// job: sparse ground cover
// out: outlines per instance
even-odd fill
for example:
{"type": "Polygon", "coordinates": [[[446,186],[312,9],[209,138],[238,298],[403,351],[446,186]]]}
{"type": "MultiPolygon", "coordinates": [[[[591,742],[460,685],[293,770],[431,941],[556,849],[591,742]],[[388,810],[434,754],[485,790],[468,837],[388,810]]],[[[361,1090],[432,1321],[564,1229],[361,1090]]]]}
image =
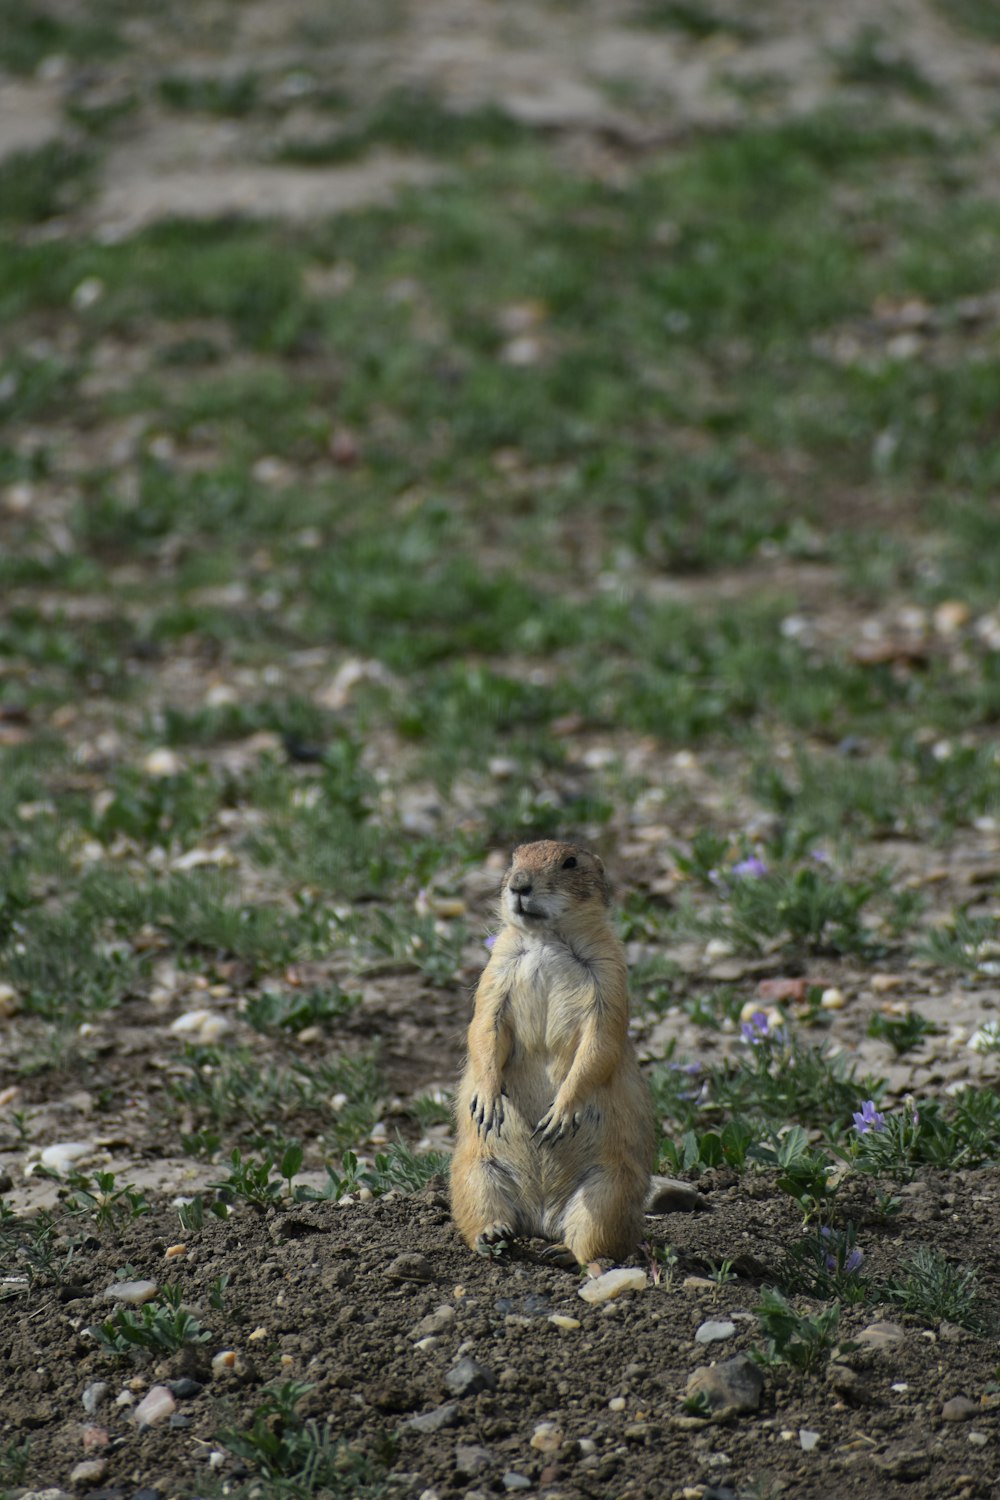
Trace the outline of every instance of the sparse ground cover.
{"type": "Polygon", "coordinates": [[[3,9],[0,60],[15,87],[58,100],[56,134],[0,160],[0,405],[0,1494],[55,1486],[118,1495],[651,1495],[989,1495],[997,1484],[1000,966],[1000,508],[997,124],[985,84],[999,69],[988,6],[916,7],[898,33],[845,13],[835,33],[804,32],[794,67],[769,48],[789,20],[778,6],[513,7],[500,27],[491,7],[290,7],[275,26],[253,5],[158,14],[110,4],[3,9]],[[698,1189],[649,1220],[645,1290],[595,1309],[527,1251],[506,1263],[470,1259],[450,1227],[444,1195],[451,1090],[498,879],[512,844],[553,833],[589,841],[612,867],[632,969],[636,1030],[662,1124],[660,1169],[698,1189]],[[125,152],[199,139],[266,180],[386,186],[385,161],[418,185],[333,218],[297,209],[278,187],[252,218],[116,219],[125,152]],[[721,1424],[689,1378],[697,1365],[746,1353],[764,1376],[756,1407],[721,1424]],[[662,67],[655,77],[608,71],[634,42],[662,67]],[[467,27],[454,71],[434,72],[457,17],[467,27]],[[466,1354],[489,1371],[464,1390],[447,1373],[466,1354]],[[553,88],[517,93],[514,60],[553,88]],[[477,26],[497,85],[484,91],[477,26]],[[150,1287],[108,1302],[112,1284],[150,1287]]]}

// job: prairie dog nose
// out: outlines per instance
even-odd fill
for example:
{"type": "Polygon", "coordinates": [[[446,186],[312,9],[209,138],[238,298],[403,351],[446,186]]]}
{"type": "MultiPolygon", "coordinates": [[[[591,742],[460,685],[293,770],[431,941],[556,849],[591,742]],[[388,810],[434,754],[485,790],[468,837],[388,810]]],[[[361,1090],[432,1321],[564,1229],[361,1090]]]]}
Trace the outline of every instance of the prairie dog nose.
{"type": "Polygon", "coordinates": [[[512,873],[509,883],[510,888],[514,893],[524,895],[530,894],[532,888],[531,877],[525,870],[519,870],[512,873]]]}

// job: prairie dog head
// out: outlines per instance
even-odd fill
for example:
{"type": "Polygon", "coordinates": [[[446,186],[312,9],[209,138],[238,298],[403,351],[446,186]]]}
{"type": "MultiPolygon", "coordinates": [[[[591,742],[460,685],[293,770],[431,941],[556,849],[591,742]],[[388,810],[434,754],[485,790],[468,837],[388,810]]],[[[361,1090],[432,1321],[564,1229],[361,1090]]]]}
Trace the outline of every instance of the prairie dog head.
{"type": "Polygon", "coordinates": [[[501,888],[501,906],[505,918],[523,931],[535,932],[598,916],[603,917],[610,903],[610,890],[603,864],[596,855],[574,844],[547,840],[519,846],[515,849],[501,888]]]}

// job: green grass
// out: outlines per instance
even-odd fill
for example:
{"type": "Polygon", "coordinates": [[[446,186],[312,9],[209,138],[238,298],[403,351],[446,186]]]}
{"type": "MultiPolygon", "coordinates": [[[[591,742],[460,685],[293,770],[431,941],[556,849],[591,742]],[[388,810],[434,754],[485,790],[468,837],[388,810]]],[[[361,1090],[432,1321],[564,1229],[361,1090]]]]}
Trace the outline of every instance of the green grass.
{"type": "Polygon", "coordinates": [[[995,7],[990,0],[936,0],[936,6],[943,18],[954,25],[988,41],[993,42],[1000,40],[1000,18],[995,7]]]}
{"type": "Polygon", "coordinates": [[[65,9],[54,4],[39,3],[25,4],[18,0],[3,0],[0,4],[0,64],[13,74],[32,75],[46,58],[59,55],[90,62],[115,55],[122,49],[123,41],[116,24],[116,6],[103,0],[90,4],[77,16],[70,18],[61,13],[65,9]]]}
{"type": "Polygon", "coordinates": [[[721,35],[727,35],[743,41],[751,40],[758,34],[757,27],[742,17],[700,0],[646,0],[635,15],[636,24],[651,28],[675,30],[697,41],[702,41],[721,35]]]}
{"type": "Polygon", "coordinates": [[[6,226],[38,224],[79,206],[90,191],[93,162],[89,155],[78,149],[57,142],[33,149],[20,150],[6,156],[0,164],[0,222],[6,226]]]}
{"type": "Polygon", "coordinates": [[[275,152],[278,160],[312,166],[357,160],[379,146],[446,158],[462,157],[472,151],[509,149],[530,140],[530,131],[493,103],[462,111],[444,108],[431,94],[400,88],[387,93],[369,110],[361,122],[346,124],[323,138],[285,138],[275,152]]]}
{"type": "Polygon", "coordinates": [[[850,44],[838,50],[836,57],[839,76],[843,82],[899,91],[921,101],[934,100],[937,89],[902,48],[898,47],[878,25],[867,24],[860,28],[850,44]]]}
{"type": "Polygon", "coordinates": [[[244,73],[233,77],[201,77],[170,74],[161,77],[158,86],[161,99],[170,109],[215,115],[240,117],[249,114],[258,102],[258,81],[253,75],[244,73]]]}

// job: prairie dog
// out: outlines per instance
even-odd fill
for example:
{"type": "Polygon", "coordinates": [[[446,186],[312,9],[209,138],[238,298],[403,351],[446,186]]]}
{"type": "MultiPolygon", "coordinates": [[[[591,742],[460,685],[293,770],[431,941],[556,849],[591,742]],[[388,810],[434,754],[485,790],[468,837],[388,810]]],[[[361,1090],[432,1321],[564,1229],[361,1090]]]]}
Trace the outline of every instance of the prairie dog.
{"type": "Polygon", "coordinates": [[[468,1060],[456,1100],[458,1142],[450,1170],[453,1220],[471,1248],[481,1252],[519,1236],[541,1236],[551,1243],[545,1254],[564,1265],[627,1255],[638,1244],[655,1146],[652,1106],[628,1032],[627,968],[624,951],[609,919],[610,893],[602,862],[592,853],[569,843],[542,841],[517,847],[501,888],[500,911],[505,920],[479,984],[468,1039],[468,1060]]]}

